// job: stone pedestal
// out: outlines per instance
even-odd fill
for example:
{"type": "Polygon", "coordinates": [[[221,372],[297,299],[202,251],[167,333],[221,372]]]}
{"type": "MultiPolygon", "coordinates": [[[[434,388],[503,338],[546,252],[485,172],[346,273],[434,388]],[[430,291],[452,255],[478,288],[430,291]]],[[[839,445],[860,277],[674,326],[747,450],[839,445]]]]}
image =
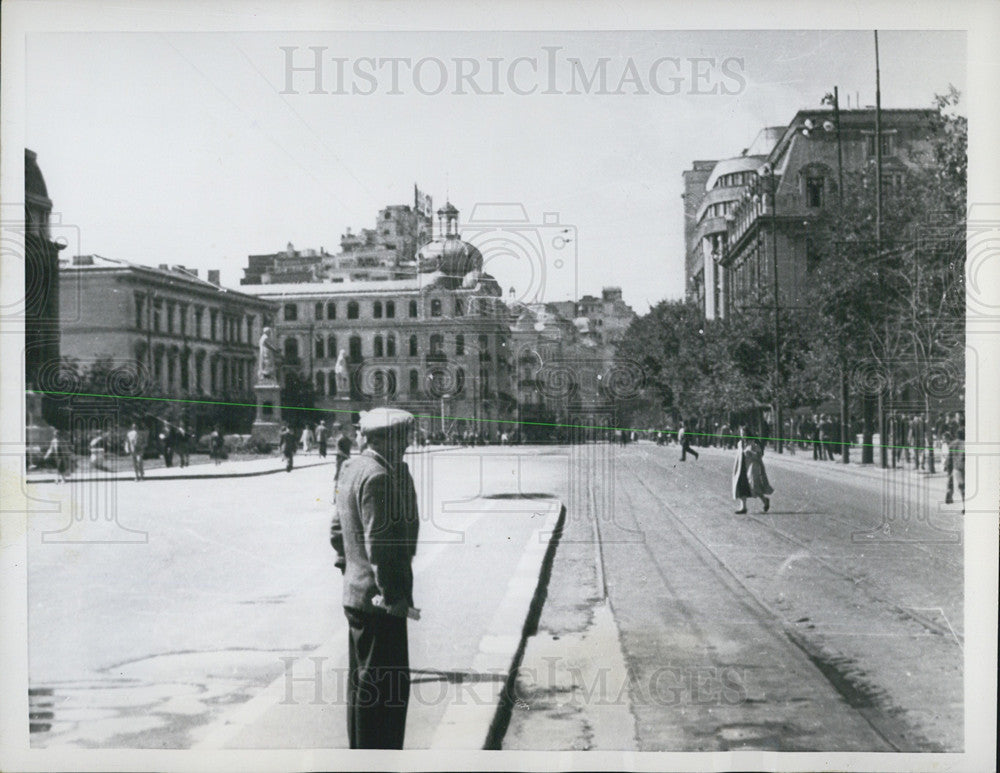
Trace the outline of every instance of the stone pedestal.
{"type": "Polygon", "coordinates": [[[254,441],[260,440],[272,444],[277,444],[282,423],[280,400],[280,387],[276,382],[257,384],[254,388],[257,398],[256,415],[251,431],[251,436],[254,441]]]}

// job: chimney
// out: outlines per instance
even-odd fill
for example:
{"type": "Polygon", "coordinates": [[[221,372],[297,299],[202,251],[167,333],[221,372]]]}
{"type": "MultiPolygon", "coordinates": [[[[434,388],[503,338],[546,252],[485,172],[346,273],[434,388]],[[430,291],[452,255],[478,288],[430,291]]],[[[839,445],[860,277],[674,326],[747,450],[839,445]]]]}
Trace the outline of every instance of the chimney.
{"type": "Polygon", "coordinates": [[[220,271],[215,269],[209,269],[207,272],[207,281],[212,284],[218,286],[220,285],[220,271]]]}

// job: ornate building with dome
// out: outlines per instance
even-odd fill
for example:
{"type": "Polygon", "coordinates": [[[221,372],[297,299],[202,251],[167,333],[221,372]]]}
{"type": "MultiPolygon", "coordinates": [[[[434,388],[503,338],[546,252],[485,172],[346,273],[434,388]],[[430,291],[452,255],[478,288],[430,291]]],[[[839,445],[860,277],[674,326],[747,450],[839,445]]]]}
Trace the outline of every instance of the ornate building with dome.
{"type": "Polygon", "coordinates": [[[243,285],[242,291],[277,305],[275,329],[283,357],[282,386],[307,383],[311,388],[311,404],[334,421],[349,420],[354,413],[382,405],[401,407],[418,415],[424,431],[462,434],[468,430],[493,437],[510,428],[517,413],[511,379],[509,314],[496,279],[483,271],[483,257],[477,248],[461,239],[458,229],[458,210],[449,203],[438,211],[438,236],[418,248],[410,265],[400,262],[394,269],[407,270],[402,276],[373,278],[243,285]],[[345,391],[338,382],[334,368],[343,351],[350,377],[345,391]]]}

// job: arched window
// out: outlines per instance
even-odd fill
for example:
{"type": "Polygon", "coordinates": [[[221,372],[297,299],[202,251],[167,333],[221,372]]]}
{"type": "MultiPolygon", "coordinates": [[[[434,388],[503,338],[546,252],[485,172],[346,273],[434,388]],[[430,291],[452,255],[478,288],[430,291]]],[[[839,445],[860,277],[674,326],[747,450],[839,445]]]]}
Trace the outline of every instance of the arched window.
{"type": "Polygon", "coordinates": [[[463,393],[465,381],[465,376],[463,368],[459,367],[456,371],[455,378],[455,394],[459,395],[463,393]]]}
{"type": "Polygon", "coordinates": [[[397,391],[397,377],[394,369],[389,369],[386,373],[385,391],[387,396],[391,397],[395,395],[397,391]]]}
{"type": "Polygon", "coordinates": [[[490,361],[489,342],[487,334],[481,334],[478,339],[479,355],[480,361],[490,361]]]}
{"type": "Polygon", "coordinates": [[[359,307],[357,301],[349,301],[347,307],[347,315],[348,319],[357,319],[359,315],[359,307]]]}
{"type": "Polygon", "coordinates": [[[284,347],[285,359],[290,362],[292,362],[298,359],[298,342],[295,337],[285,338],[284,347]]]}
{"type": "Polygon", "coordinates": [[[384,357],[383,343],[383,339],[381,335],[377,335],[374,337],[373,354],[374,357],[384,357]]]}
{"type": "Polygon", "coordinates": [[[337,350],[337,337],[331,334],[327,339],[327,358],[336,359],[339,353],[337,350]]]}
{"type": "Polygon", "coordinates": [[[416,396],[419,391],[419,372],[415,369],[411,369],[409,372],[409,393],[411,397],[416,396]]]}
{"type": "Polygon", "coordinates": [[[455,344],[455,352],[456,356],[460,356],[464,355],[465,346],[464,335],[460,333],[456,335],[455,344]]]}
{"type": "Polygon", "coordinates": [[[443,335],[435,333],[430,336],[430,354],[435,355],[442,354],[443,346],[443,335]]]}
{"type": "Polygon", "coordinates": [[[314,318],[317,320],[321,320],[323,317],[323,306],[322,302],[316,302],[314,309],[314,318]]]}
{"type": "Polygon", "coordinates": [[[394,301],[390,301],[386,301],[385,308],[385,314],[386,318],[395,318],[395,305],[394,301]]]}
{"type": "Polygon", "coordinates": [[[360,336],[351,336],[349,343],[349,357],[352,362],[360,362],[362,359],[362,349],[360,336]]]}
{"type": "Polygon", "coordinates": [[[320,359],[324,357],[324,342],[321,336],[316,336],[314,343],[315,357],[320,359]]]}
{"type": "Polygon", "coordinates": [[[396,340],[394,334],[388,334],[386,338],[386,357],[396,357],[396,340]]]}
{"type": "Polygon", "coordinates": [[[373,306],[373,317],[377,319],[382,318],[383,314],[383,307],[381,301],[374,301],[373,306]]]}
{"type": "Polygon", "coordinates": [[[336,375],[331,371],[328,375],[328,396],[334,396],[337,394],[336,381],[336,375]]]}
{"type": "Polygon", "coordinates": [[[440,317],[442,314],[442,304],[440,299],[431,299],[431,317],[440,317]]]}
{"type": "Polygon", "coordinates": [[[336,319],[336,304],[333,302],[328,302],[326,305],[326,316],[328,320],[332,320],[336,319]]]}
{"type": "Polygon", "coordinates": [[[457,296],[454,300],[454,316],[463,316],[465,312],[464,300],[457,296]]]}
{"type": "Polygon", "coordinates": [[[317,371],[315,374],[315,389],[317,395],[323,395],[325,390],[324,375],[324,371],[317,371]]]}
{"type": "Polygon", "coordinates": [[[410,300],[409,303],[409,307],[408,312],[410,318],[416,318],[418,315],[418,305],[416,300],[410,300]]]}
{"type": "Polygon", "coordinates": [[[409,339],[409,356],[414,357],[418,356],[418,340],[416,335],[411,335],[409,339]]]}

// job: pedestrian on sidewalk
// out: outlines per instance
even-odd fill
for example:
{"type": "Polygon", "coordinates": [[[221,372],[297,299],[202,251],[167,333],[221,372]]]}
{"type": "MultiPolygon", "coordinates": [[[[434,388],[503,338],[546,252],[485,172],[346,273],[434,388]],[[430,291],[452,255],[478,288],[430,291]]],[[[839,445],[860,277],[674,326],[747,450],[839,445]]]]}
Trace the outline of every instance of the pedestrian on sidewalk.
{"type": "Polygon", "coordinates": [[[420,617],[414,606],[412,561],[416,550],[419,525],[416,490],[403,456],[409,442],[415,418],[405,410],[378,408],[361,414],[360,429],[367,447],[343,466],[331,530],[331,543],[337,555],[336,564],[344,574],[343,606],[349,623],[347,721],[350,748],[403,749],[410,686],[407,617],[420,617]]]}
{"type": "Polygon", "coordinates": [[[335,442],[336,452],[335,484],[339,478],[344,463],[350,458],[353,446],[354,428],[350,422],[344,421],[339,426],[339,431],[335,442]]]}
{"type": "Polygon", "coordinates": [[[956,430],[956,438],[947,440],[945,462],[945,470],[948,476],[945,503],[950,504],[954,502],[954,490],[958,489],[962,498],[963,506],[962,510],[964,514],[965,474],[965,456],[964,431],[961,427],[956,430]]]}
{"type": "Polygon", "coordinates": [[[289,428],[286,423],[282,428],[279,437],[279,446],[286,464],[286,472],[292,472],[294,456],[297,449],[297,443],[295,437],[289,428]]]}
{"type": "Polygon", "coordinates": [[[139,431],[136,423],[133,423],[126,434],[125,443],[125,450],[131,459],[133,468],[134,480],[137,482],[144,480],[144,444],[142,436],[139,431]]]}
{"type": "Polygon", "coordinates": [[[173,447],[174,439],[171,427],[165,420],[158,437],[160,442],[163,457],[166,468],[172,467],[174,449],[173,447]]]}
{"type": "Polygon", "coordinates": [[[188,466],[189,462],[191,435],[187,430],[184,424],[181,424],[176,431],[174,443],[175,449],[178,456],[179,464],[181,468],[188,466]]]}
{"type": "Polygon", "coordinates": [[[91,466],[98,470],[106,470],[105,462],[106,450],[106,441],[103,430],[98,430],[97,434],[91,441],[89,445],[91,466]]]}
{"type": "Polygon", "coordinates": [[[319,421],[315,431],[315,436],[318,448],[318,453],[321,458],[326,458],[329,433],[329,431],[324,421],[319,421]]]}
{"type": "Polygon", "coordinates": [[[50,444],[44,456],[44,459],[52,458],[56,471],[56,482],[59,484],[67,482],[69,474],[71,449],[68,444],[62,437],[60,430],[55,429],[50,444]]]}
{"type": "Polygon", "coordinates": [[[680,461],[686,461],[686,455],[689,453],[693,455],[697,461],[699,457],[699,453],[692,448],[690,442],[690,437],[686,431],[685,424],[681,421],[678,432],[678,441],[681,446],[681,454],[680,461]]]}
{"type": "Polygon", "coordinates": [[[209,438],[209,452],[210,456],[213,460],[215,465],[219,465],[223,459],[225,454],[224,445],[224,438],[218,426],[216,424],[209,438]]]}
{"type": "Polygon", "coordinates": [[[747,513],[746,499],[751,497],[762,499],[764,513],[768,512],[770,504],[769,496],[774,492],[769,483],[763,461],[763,447],[756,438],[747,437],[747,426],[741,426],[739,431],[740,439],[737,444],[737,450],[732,479],[733,497],[741,503],[735,514],[743,514],[747,513]]]}
{"type": "Polygon", "coordinates": [[[303,429],[300,441],[302,445],[304,453],[310,453],[311,447],[314,438],[312,428],[307,424],[303,429]]]}

